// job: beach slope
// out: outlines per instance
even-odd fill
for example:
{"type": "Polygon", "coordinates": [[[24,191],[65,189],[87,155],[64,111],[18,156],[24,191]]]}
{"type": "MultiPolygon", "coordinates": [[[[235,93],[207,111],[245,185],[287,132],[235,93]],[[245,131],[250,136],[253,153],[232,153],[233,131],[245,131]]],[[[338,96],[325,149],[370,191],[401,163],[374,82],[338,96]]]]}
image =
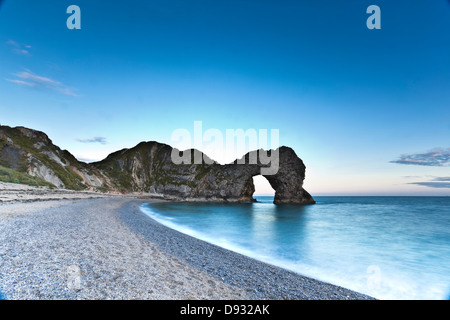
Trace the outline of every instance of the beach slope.
{"type": "Polygon", "coordinates": [[[0,293],[7,299],[238,299],[370,299],[370,297],[336,286],[305,277],[252,259],[196,239],[168,228],[147,217],[139,208],[142,203],[156,200],[144,200],[122,197],[107,197],[109,198],[41,201],[23,203],[19,202],[0,204],[0,293]]]}

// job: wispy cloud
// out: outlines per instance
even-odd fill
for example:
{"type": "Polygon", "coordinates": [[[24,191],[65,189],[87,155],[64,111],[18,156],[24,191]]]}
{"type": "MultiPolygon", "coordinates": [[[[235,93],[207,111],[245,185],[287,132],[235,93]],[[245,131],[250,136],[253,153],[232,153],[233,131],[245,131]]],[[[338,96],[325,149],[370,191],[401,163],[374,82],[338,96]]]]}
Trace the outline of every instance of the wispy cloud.
{"type": "Polygon", "coordinates": [[[75,139],[79,142],[84,143],[95,143],[106,144],[107,142],[105,137],[95,136],[95,137],[83,139],[75,139]]]}
{"type": "Polygon", "coordinates": [[[437,177],[433,179],[433,181],[437,181],[450,182],[450,177],[437,177]]]}
{"type": "Polygon", "coordinates": [[[419,185],[434,188],[450,188],[450,177],[436,177],[430,181],[420,182],[412,182],[408,184],[410,184],[419,185]]]}
{"type": "Polygon", "coordinates": [[[26,86],[33,87],[36,85],[34,84],[33,83],[21,80],[13,79],[6,79],[7,81],[11,81],[9,82],[15,83],[26,86]]]}
{"type": "Polygon", "coordinates": [[[15,54],[24,55],[31,55],[29,49],[31,49],[31,45],[22,45],[17,42],[13,40],[8,40],[7,43],[12,49],[12,50],[15,54]]]}
{"type": "Polygon", "coordinates": [[[77,160],[82,162],[89,163],[98,161],[99,160],[93,159],[80,157],[76,157],[77,160]]]}
{"type": "Polygon", "coordinates": [[[445,166],[450,165],[450,148],[444,149],[446,148],[437,148],[433,150],[425,153],[409,154],[404,154],[400,156],[400,159],[391,161],[389,162],[393,163],[410,165],[433,166],[445,166]]]}
{"type": "Polygon", "coordinates": [[[77,97],[78,96],[72,89],[60,82],[53,79],[47,77],[41,76],[35,74],[29,70],[24,71],[12,74],[17,79],[4,79],[10,82],[18,84],[24,86],[55,91],[65,95],[77,97]]]}

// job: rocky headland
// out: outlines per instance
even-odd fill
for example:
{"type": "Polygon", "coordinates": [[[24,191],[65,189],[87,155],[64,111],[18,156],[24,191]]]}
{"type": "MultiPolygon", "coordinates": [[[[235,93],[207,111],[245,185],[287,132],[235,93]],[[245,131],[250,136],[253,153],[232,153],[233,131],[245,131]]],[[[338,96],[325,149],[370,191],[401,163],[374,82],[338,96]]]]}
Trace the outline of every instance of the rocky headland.
{"type": "Polygon", "coordinates": [[[275,191],[274,203],[312,204],[316,202],[307,191],[302,188],[305,177],[305,165],[292,149],[284,146],[267,152],[263,150],[252,151],[230,164],[222,165],[211,160],[206,155],[195,149],[180,151],[168,145],[153,141],[140,143],[133,148],[120,150],[111,154],[102,161],[91,163],[79,162],[68,150],[62,150],[52,142],[45,133],[23,127],[0,126],[0,181],[18,183],[60,189],[95,191],[126,194],[143,192],[147,194],[179,200],[193,201],[242,202],[253,201],[254,186],[252,177],[262,174],[267,179],[275,191]],[[277,169],[275,173],[268,170],[269,165],[258,157],[261,152],[277,155],[277,169]],[[173,154],[190,154],[191,158],[200,160],[177,164],[172,160],[173,154]]]}

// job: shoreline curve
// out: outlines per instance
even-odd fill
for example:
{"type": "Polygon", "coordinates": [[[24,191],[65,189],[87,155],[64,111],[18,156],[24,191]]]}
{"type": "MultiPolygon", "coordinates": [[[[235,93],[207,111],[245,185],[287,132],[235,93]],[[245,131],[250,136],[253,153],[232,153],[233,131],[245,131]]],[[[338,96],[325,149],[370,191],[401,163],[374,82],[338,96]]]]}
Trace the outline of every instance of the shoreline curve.
{"type": "Polygon", "coordinates": [[[119,212],[120,218],[124,221],[136,232],[141,234],[148,240],[157,244],[160,249],[192,266],[225,283],[242,289],[250,295],[251,299],[291,300],[377,300],[365,294],[361,293],[300,274],[296,272],[274,265],[219,246],[215,244],[205,241],[171,228],[157,221],[140,210],[140,206],[149,202],[143,201],[125,204],[119,212]],[[134,215],[128,214],[134,210],[134,215]]]}
{"type": "Polygon", "coordinates": [[[165,200],[140,197],[118,196],[98,199],[69,199],[46,201],[0,203],[0,289],[3,298],[14,300],[110,300],[150,300],[297,300],[364,300],[373,298],[357,292],[300,275],[291,271],[274,266],[195,238],[165,226],[149,217],[138,208],[144,203],[165,200]]]}

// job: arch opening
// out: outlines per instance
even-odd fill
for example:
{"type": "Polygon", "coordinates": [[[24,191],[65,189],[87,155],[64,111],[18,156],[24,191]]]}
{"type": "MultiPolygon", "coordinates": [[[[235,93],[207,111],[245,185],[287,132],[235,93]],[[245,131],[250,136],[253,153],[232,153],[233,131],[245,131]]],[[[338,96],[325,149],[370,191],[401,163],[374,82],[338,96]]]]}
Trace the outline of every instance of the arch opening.
{"type": "Polygon", "coordinates": [[[265,177],[261,175],[257,175],[252,177],[255,190],[253,194],[253,198],[255,199],[258,197],[270,197],[274,198],[275,194],[275,191],[269,182],[265,177]]]}

